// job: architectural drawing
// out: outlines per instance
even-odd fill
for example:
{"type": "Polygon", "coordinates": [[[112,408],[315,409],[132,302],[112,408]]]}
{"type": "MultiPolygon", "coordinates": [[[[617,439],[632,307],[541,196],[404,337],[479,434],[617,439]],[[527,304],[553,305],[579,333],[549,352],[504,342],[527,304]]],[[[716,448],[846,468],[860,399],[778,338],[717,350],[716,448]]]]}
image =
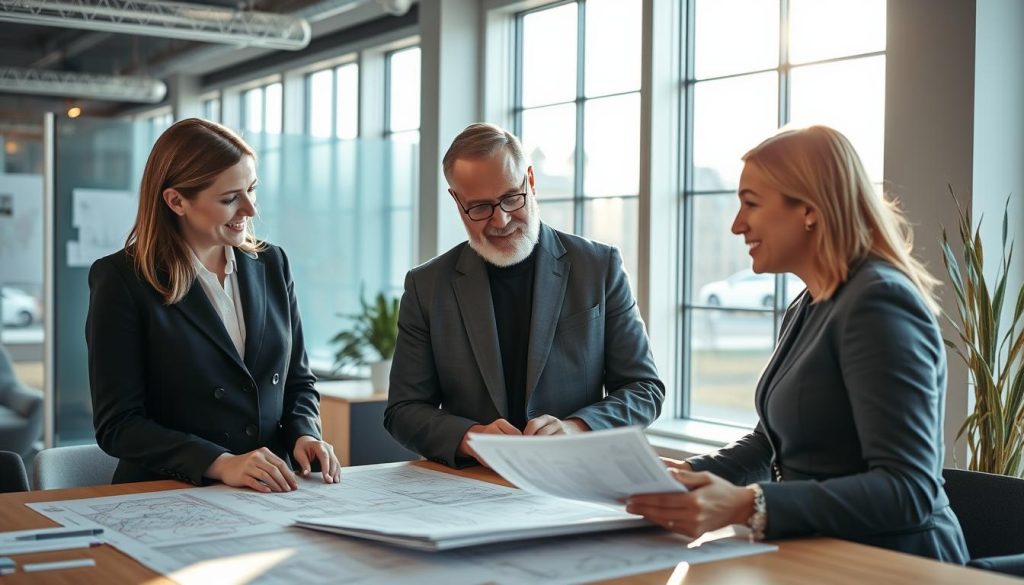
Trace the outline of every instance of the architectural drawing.
{"type": "Polygon", "coordinates": [[[439,553],[419,552],[367,541],[288,527],[299,514],[336,509],[355,510],[373,517],[375,501],[400,512],[394,519],[405,523],[445,517],[444,511],[498,508],[513,514],[517,505],[541,514],[545,509],[517,490],[412,467],[369,466],[344,470],[342,484],[324,484],[312,479],[303,480],[298,491],[285,494],[260,494],[222,486],[34,504],[28,506],[64,526],[103,525],[103,539],[146,566],[184,585],[213,583],[271,585],[335,583],[358,585],[377,583],[516,584],[526,582],[563,583],[598,580],[669,568],[680,562],[695,563],[772,551],[775,546],[736,540],[716,540],[688,549],[687,540],[653,528],[602,535],[552,538],[484,546],[439,553]]]}

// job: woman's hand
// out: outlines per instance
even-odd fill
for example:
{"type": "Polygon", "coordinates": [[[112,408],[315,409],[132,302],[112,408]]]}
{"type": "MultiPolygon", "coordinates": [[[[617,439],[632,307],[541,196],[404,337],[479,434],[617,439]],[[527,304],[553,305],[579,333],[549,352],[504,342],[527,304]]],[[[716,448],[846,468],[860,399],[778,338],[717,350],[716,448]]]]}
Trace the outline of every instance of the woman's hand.
{"type": "Polygon", "coordinates": [[[676,479],[691,491],[682,493],[647,494],[630,496],[627,500],[627,512],[644,516],[648,520],[661,525],[669,530],[695,538],[706,532],[734,524],[744,524],[754,511],[754,493],[747,488],[736,486],[717,476],[707,472],[695,472],[673,468],[669,470],[676,479]]]}
{"type": "Polygon", "coordinates": [[[301,475],[305,477],[309,475],[311,467],[311,461],[317,460],[320,464],[322,476],[325,483],[340,483],[340,464],[335,454],[332,446],[328,443],[311,436],[306,435],[299,437],[296,441],[293,452],[293,458],[299,466],[301,475]]]}
{"type": "Polygon", "coordinates": [[[256,450],[240,455],[225,453],[216,458],[205,474],[209,478],[222,481],[224,484],[235,487],[247,487],[260,492],[288,492],[298,488],[297,479],[286,463],[265,446],[256,450]]]}
{"type": "Polygon", "coordinates": [[[664,457],[659,457],[665,466],[671,469],[675,469],[689,471],[693,471],[692,467],[690,463],[684,460],[680,460],[672,459],[664,457]]]}

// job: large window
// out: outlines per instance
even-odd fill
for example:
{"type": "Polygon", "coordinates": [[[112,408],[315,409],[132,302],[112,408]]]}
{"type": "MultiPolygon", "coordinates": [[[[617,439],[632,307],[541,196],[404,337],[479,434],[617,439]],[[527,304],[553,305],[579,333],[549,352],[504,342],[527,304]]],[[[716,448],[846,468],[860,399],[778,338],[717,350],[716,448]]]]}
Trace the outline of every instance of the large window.
{"type": "Polygon", "coordinates": [[[221,99],[219,93],[215,93],[201,99],[202,118],[219,123],[221,119],[221,99]]]}
{"type": "Polygon", "coordinates": [[[355,63],[347,63],[342,65],[310,73],[306,78],[307,96],[307,131],[311,136],[324,137],[333,136],[344,139],[355,139],[359,134],[359,65],[355,63]]]}
{"type": "Polygon", "coordinates": [[[683,417],[749,425],[756,421],[753,397],[756,382],[771,354],[785,307],[804,286],[794,275],[754,275],[743,239],[729,232],[739,202],[735,194],[742,165],[740,156],[784,125],[829,124],[847,135],[858,149],[874,182],[881,183],[884,122],[885,0],[689,0],[683,81],[683,204],[684,214],[682,319],[684,338],[680,405],[683,417]]]}
{"type": "Polygon", "coordinates": [[[421,52],[419,47],[412,47],[389,53],[386,59],[387,75],[387,102],[385,130],[385,137],[400,141],[419,142],[420,112],[420,100],[421,52]]]}
{"type": "Polygon", "coordinates": [[[272,134],[280,134],[282,130],[283,107],[282,100],[283,88],[281,82],[275,82],[267,85],[246,90],[241,95],[241,117],[243,129],[248,132],[272,134]]]}
{"type": "Polygon", "coordinates": [[[521,13],[517,19],[517,60],[515,108],[515,127],[533,164],[542,219],[554,228],[616,245],[621,250],[626,270],[634,281],[637,267],[640,122],[641,0],[579,0],[521,13]]]}

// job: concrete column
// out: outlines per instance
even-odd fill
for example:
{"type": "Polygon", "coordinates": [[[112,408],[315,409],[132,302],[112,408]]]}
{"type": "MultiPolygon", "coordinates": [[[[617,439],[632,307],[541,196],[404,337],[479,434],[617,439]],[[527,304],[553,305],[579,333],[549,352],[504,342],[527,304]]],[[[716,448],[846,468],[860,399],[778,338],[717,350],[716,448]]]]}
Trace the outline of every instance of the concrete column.
{"type": "Polygon", "coordinates": [[[420,171],[418,258],[420,262],[430,259],[466,238],[464,229],[457,215],[441,170],[441,160],[451,141],[465,126],[479,120],[481,112],[481,54],[483,50],[481,4],[476,0],[436,0],[419,4],[422,65],[420,152],[420,171]]]}

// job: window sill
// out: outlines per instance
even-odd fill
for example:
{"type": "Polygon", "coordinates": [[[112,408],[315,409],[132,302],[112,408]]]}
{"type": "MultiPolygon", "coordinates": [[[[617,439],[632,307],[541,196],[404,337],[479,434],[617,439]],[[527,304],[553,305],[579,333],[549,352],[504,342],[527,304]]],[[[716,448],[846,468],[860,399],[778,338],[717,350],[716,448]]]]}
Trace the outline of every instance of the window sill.
{"type": "Polygon", "coordinates": [[[657,421],[646,430],[647,439],[660,456],[679,459],[710,453],[742,437],[750,432],[750,428],[686,419],[669,419],[657,421]]]}

